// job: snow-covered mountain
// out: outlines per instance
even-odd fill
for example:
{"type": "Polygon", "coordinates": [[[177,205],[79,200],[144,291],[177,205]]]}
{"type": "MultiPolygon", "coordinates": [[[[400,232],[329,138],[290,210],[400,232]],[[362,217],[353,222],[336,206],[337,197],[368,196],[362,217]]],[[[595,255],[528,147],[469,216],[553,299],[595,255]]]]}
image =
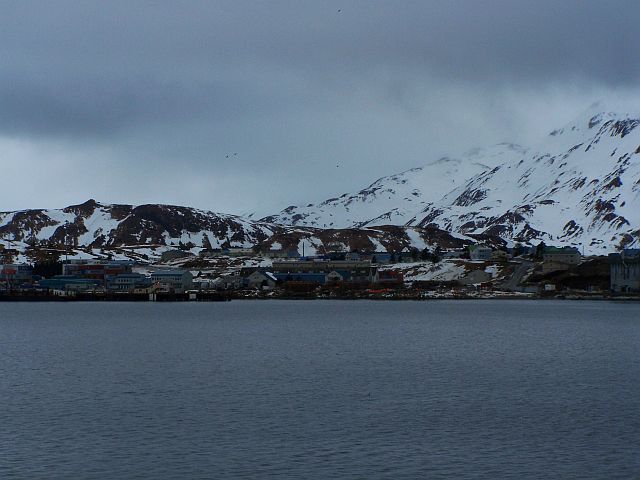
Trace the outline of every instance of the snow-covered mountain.
{"type": "Polygon", "coordinates": [[[477,150],[461,158],[444,158],[424,166],[379,179],[361,191],[302,207],[292,206],[275,215],[262,219],[282,224],[324,227],[354,227],[390,224],[436,227],[457,234],[498,236],[508,243],[521,242],[535,245],[543,240],[546,244],[579,246],[590,253],[606,253],[623,247],[640,246],[640,127],[640,112],[616,113],[596,104],[562,128],[554,130],[535,148],[527,149],[511,144],[500,144],[485,150],[477,150]]]}
{"type": "Polygon", "coordinates": [[[595,106],[564,127],[553,131],[535,148],[527,149],[511,144],[501,144],[456,158],[445,157],[421,167],[379,179],[363,190],[303,207],[291,207],[259,221],[184,207],[161,205],[107,205],[92,201],[58,210],[33,210],[0,213],[0,244],[10,246],[7,238],[20,248],[61,246],[96,250],[116,247],[153,245],[160,249],[183,248],[194,253],[216,247],[257,247],[263,249],[276,245],[286,248],[306,246],[307,252],[361,249],[399,251],[415,248],[459,246],[473,238],[496,242],[538,244],[541,240],[548,244],[581,246],[587,253],[608,253],[621,247],[640,247],[640,111],[621,114],[595,106]]]}
{"type": "Polygon", "coordinates": [[[0,213],[0,245],[8,249],[37,254],[47,251],[69,252],[73,255],[112,255],[119,252],[134,258],[157,257],[164,251],[178,249],[198,254],[204,250],[229,247],[256,248],[263,250],[277,248],[302,250],[304,244],[307,255],[318,252],[364,250],[399,252],[413,249],[461,247],[469,243],[471,239],[449,234],[433,227],[399,227],[393,226],[357,229],[321,229],[309,227],[285,226],[185,207],[165,205],[110,205],[90,200],[82,204],[51,210],[29,210],[0,213]]]}
{"type": "Polygon", "coordinates": [[[429,164],[379,179],[357,193],[343,195],[337,198],[331,198],[320,203],[303,206],[290,206],[277,214],[263,218],[262,221],[288,225],[307,226],[323,228],[346,228],[381,225],[404,225],[429,204],[437,200],[472,176],[487,171],[496,166],[523,155],[526,149],[515,144],[498,144],[485,149],[475,149],[459,157],[443,157],[429,164]]]}
{"type": "Polygon", "coordinates": [[[640,114],[623,114],[603,111],[596,105],[561,129],[555,130],[537,147],[488,171],[473,176],[462,186],[455,189],[427,207],[410,221],[412,225],[437,226],[448,231],[469,234],[492,234],[513,242],[536,243],[543,239],[547,244],[579,246],[589,253],[606,253],[620,248],[640,245],[640,127],[640,114]]]}
{"type": "Polygon", "coordinates": [[[237,216],[214,213],[186,207],[163,205],[110,205],[90,200],[84,203],[60,209],[44,210],[29,210],[14,212],[0,213],[0,237],[37,244],[42,242],[60,245],[89,247],[93,248],[127,245],[184,245],[220,247],[253,245],[282,230],[279,226],[249,221],[237,216]]]}

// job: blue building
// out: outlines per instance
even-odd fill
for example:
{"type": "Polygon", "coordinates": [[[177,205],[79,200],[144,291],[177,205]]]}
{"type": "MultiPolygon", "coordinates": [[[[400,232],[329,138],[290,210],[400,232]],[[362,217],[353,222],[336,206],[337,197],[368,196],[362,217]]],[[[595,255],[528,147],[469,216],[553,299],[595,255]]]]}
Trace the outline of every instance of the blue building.
{"type": "Polygon", "coordinates": [[[322,273],[295,272],[287,273],[279,272],[275,272],[274,275],[278,281],[284,282],[288,282],[292,281],[297,282],[309,282],[323,284],[326,282],[326,274],[322,273]]]}
{"type": "Polygon", "coordinates": [[[40,280],[39,285],[42,288],[50,290],[67,291],[91,291],[100,289],[104,286],[101,280],[86,278],[82,278],[77,276],[67,275],[58,275],[51,278],[40,280]]]}
{"type": "Polygon", "coordinates": [[[369,261],[322,260],[299,260],[297,261],[274,261],[272,267],[272,272],[280,282],[294,281],[313,282],[321,284],[335,282],[370,283],[376,283],[378,279],[377,267],[369,261]]]}

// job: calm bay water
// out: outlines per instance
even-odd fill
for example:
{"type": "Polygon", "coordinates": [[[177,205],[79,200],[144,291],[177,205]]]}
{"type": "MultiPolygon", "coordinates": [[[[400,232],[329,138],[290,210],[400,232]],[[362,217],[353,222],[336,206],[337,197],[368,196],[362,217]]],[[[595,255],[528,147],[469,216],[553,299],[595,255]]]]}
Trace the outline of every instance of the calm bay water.
{"type": "Polygon", "coordinates": [[[451,478],[455,479],[558,478],[640,478],[640,305],[602,302],[484,301],[384,302],[348,301],[236,301],[228,303],[168,304],[80,303],[76,304],[0,303],[0,478],[190,478],[248,479],[253,478],[451,478]]]}

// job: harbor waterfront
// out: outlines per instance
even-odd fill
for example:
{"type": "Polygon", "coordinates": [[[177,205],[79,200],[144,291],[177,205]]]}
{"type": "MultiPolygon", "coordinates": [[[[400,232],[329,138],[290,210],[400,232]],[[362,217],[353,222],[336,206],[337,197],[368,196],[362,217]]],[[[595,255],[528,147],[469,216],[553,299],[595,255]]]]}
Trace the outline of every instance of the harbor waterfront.
{"type": "Polygon", "coordinates": [[[437,478],[636,478],[640,471],[640,348],[640,306],[635,302],[485,301],[394,302],[348,301],[299,302],[286,300],[207,303],[0,302],[0,423],[0,478],[226,478],[437,478]]]}

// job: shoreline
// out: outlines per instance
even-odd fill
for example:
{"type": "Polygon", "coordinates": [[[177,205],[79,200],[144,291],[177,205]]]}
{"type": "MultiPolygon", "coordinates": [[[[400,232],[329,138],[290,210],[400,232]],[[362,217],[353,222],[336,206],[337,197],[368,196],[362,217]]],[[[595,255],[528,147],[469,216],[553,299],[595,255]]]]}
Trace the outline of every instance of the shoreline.
{"type": "Polygon", "coordinates": [[[491,294],[469,295],[410,295],[388,296],[360,296],[356,295],[330,296],[264,295],[251,295],[207,294],[200,296],[191,297],[187,294],[157,294],[153,299],[146,295],[109,295],[105,296],[88,294],[71,296],[45,295],[0,294],[0,302],[27,303],[35,303],[48,302],[55,303],[90,302],[116,302],[139,303],[143,302],[156,303],[184,303],[221,302],[255,300],[263,301],[276,300],[317,301],[329,300],[350,301],[366,300],[377,301],[428,301],[451,300],[461,301],[478,300],[501,300],[505,301],[514,300],[545,301],[553,300],[588,301],[640,302],[640,295],[608,295],[602,294],[584,295],[571,293],[550,295],[514,294],[508,292],[491,294]]]}

